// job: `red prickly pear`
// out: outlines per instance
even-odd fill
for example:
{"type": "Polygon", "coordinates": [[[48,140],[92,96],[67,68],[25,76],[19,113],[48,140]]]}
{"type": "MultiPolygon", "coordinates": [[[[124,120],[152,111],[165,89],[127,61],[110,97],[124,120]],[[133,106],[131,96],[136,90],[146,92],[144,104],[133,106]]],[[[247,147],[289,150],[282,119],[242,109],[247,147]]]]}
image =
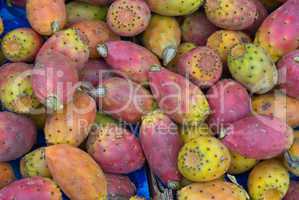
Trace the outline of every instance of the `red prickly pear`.
{"type": "Polygon", "coordinates": [[[134,81],[140,83],[144,83],[148,81],[148,72],[152,65],[159,65],[160,63],[158,59],[155,55],[145,48],[134,43],[126,41],[111,41],[99,46],[98,47],[98,52],[112,68],[119,71],[134,81]]]}
{"type": "Polygon", "coordinates": [[[174,189],[178,189],[181,176],[178,170],[177,165],[177,159],[179,151],[183,144],[179,134],[177,125],[168,118],[168,116],[164,115],[162,111],[156,110],[143,117],[140,134],[140,138],[141,144],[150,167],[154,174],[158,176],[169,188],[174,189]],[[157,146],[159,147],[157,150],[157,146]]]}
{"type": "Polygon", "coordinates": [[[29,151],[30,151],[36,140],[36,134],[37,136],[36,128],[31,120],[23,116],[12,113],[6,112],[0,112],[0,123],[1,121],[0,140],[1,145],[0,148],[0,162],[4,161],[9,161],[14,160],[20,157],[29,151]]]}
{"type": "Polygon", "coordinates": [[[264,48],[271,56],[274,61],[278,60],[284,55],[298,48],[299,46],[299,12],[298,14],[299,6],[299,0],[289,0],[284,4],[276,10],[269,15],[264,21],[260,27],[256,35],[255,39],[255,43],[260,46],[264,48]]]}
{"type": "Polygon", "coordinates": [[[151,90],[154,96],[158,102],[159,106],[171,119],[180,124],[191,124],[195,123],[202,122],[206,119],[210,111],[209,106],[207,100],[202,92],[198,87],[182,76],[168,70],[162,67],[158,66],[152,66],[151,70],[149,73],[149,79],[151,90]]]}
{"type": "Polygon", "coordinates": [[[0,191],[0,199],[3,200],[9,200],[13,199],[24,200],[61,200],[62,196],[61,192],[55,183],[51,180],[47,178],[44,178],[37,176],[34,177],[26,178],[19,180],[16,181],[7,186],[1,190],[0,191]]]}
{"type": "MultiPolygon", "coordinates": [[[[9,63],[5,64],[0,67],[0,73],[1,77],[7,77],[12,78],[12,76],[10,75],[21,73],[29,69],[30,67],[31,66],[25,63],[17,62],[15,63],[9,63]]],[[[0,80],[0,87],[1,89],[6,82],[7,82],[7,78],[3,78],[1,79],[0,80]]]]}
{"type": "Polygon", "coordinates": [[[12,166],[8,163],[2,162],[0,162],[0,189],[1,189],[12,182],[16,179],[12,166]]]}
{"type": "Polygon", "coordinates": [[[291,181],[290,184],[288,191],[285,197],[284,196],[284,200],[297,200],[299,195],[299,183],[296,181],[291,181]]]}
{"type": "Polygon", "coordinates": [[[142,167],[145,161],[141,146],[137,138],[131,133],[125,129],[118,126],[114,124],[108,124],[98,128],[91,133],[88,139],[87,144],[87,149],[89,153],[99,164],[105,172],[119,174],[125,174],[130,173],[142,167]]]}
{"type": "Polygon", "coordinates": [[[59,53],[52,51],[52,52],[44,54],[36,59],[36,63],[32,73],[32,85],[34,93],[41,103],[45,104],[48,108],[56,110],[61,110],[64,104],[71,100],[72,95],[73,97],[75,83],[76,85],[78,81],[78,75],[73,63],[70,58],[63,55],[59,53]]]}
{"type": "Polygon", "coordinates": [[[117,198],[115,199],[122,198],[129,198],[135,194],[136,192],[136,187],[134,184],[127,176],[110,174],[105,174],[106,180],[107,180],[108,190],[108,197],[112,199],[117,198]]]}
{"type": "Polygon", "coordinates": [[[272,117],[260,115],[254,116],[249,116],[235,122],[230,125],[227,129],[222,132],[225,136],[223,142],[229,149],[242,155],[243,156],[260,160],[272,158],[279,155],[284,151],[290,148],[293,142],[293,132],[291,128],[284,122],[272,117]]]}
{"type": "Polygon", "coordinates": [[[289,96],[296,98],[299,97],[299,90],[298,86],[299,82],[298,75],[299,77],[299,50],[296,50],[289,53],[282,57],[282,59],[278,62],[277,66],[278,70],[279,85],[283,92],[284,92],[289,96]]]}
{"type": "Polygon", "coordinates": [[[246,89],[240,84],[232,80],[228,79],[225,79],[218,82],[208,90],[207,94],[207,98],[211,109],[211,114],[209,118],[209,124],[211,128],[215,128],[216,130],[227,125],[243,118],[250,113],[250,97],[246,89]]]}
{"type": "Polygon", "coordinates": [[[255,3],[257,10],[257,16],[254,23],[249,27],[246,30],[253,35],[255,34],[257,30],[263,22],[268,15],[268,12],[264,6],[261,2],[260,0],[251,0],[255,3]]]}
{"type": "Polygon", "coordinates": [[[59,30],[63,29],[66,23],[66,8],[64,0],[57,0],[53,1],[47,0],[27,0],[26,6],[26,10],[27,18],[29,22],[33,29],[39,33],[39,34],[48,36],[59,30]]]}

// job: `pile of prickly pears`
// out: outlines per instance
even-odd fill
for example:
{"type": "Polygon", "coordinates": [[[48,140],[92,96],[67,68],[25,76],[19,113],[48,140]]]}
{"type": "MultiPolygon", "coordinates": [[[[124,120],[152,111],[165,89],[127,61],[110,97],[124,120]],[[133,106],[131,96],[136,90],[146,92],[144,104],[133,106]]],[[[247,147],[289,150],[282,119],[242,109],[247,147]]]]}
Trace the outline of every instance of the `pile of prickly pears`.
{"type": "Polygon", "coordinates": [[[63,192],[70,200],[89,200],[144,199],[135,195],[137,187],[126,175],[147,165],[163,187],[177,192],[176,199],[155,191],[151,198],[161,200],[298,200],[298,182],[290,179],[299,175],[299,132],[294,130],[299,124],[299,0],[118,0],[11,0],[10,5],[24,7],[30,27],[20,27],[8,31],[0,18],[0,34],[5,33],[1,40],[0,63],[0,100],[3,108],[0,114],[0,200],[61,200],[63,192]],[[20,158],[20,171],[23,178],[18,181],[9,162],[20,158]],[[46,146],[34,148],[39,133],[44,135],[46,146]],[[238,175],[247,173],[246,185],[239,184],[238,175]]]}

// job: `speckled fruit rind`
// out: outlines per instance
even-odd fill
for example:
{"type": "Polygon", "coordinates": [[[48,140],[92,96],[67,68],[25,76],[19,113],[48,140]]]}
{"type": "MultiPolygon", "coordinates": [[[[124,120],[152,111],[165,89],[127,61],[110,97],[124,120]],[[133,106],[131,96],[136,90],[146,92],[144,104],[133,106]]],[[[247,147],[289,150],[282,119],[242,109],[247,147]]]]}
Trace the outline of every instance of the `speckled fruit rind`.
{"type": "Polygon", "coordinates": [[[32,147],[36,140],[36,128],[31,120],[23,116],[8,112],[0,112],[0,140],[1,145],[0,152],[0,162],[14,160],[20,157],[29,151],[32,147]]]}
{"type": "Polygon", "coordinates": [[[158,65],[161,63],[155,55],[145,48],[132,42],[126,41],[110,41],[99,47],[98,50],[100,54],[111,67],[134,81],[141,83],[144,83],[148,81],[148,73],[152,65],[158,65]]]}
{"type": "Polygon", "coordinates": [[[299,50],[295,50],[283,56],[281,60],[278,62],[277,66],[279,73],[278,72],[279,82],[279,86],[281,90],[289,96],[291,97],[298,98],[299,96],[299,91],[298,87],[299,81],[298,79],[299,73],[298,67],[299,69],[299,50]]]}
{"type": "Polygon", "coordinates": [[[206,98],[202,92],[198,87],[182,76],[159,66],[154,66],[149,74],[149,81],[151,90],[161,109],[174,121],[180,124],[191,124],[203,122],[208,116],[210,112],[210,109],[206,98]]]}
{"type": "Polygon", "coordinates": [[[256,44],[264,48],[271,56],[274,61],[276,61],[289,52],[293,51],[299,47],[299,12],[298,14],[299,6],[299,0],[290,0],[274,11],[266,18],[260,27],[256,34],[255,41],[256,44]]]}
{"type": "Polygon", "coordinates": [[[107,7],[101,6],[92,5],[88,3],[72,1],[73,2],[69,2],[66,6],[67,18],[67,23],[70,24],[85,20],[102,20],[104,21],[106,19],[107,9],[108,11],[107,7]]]}
{"type": "Polygon", "coordinates": [[[87,149],[89,153],[99,164],[105,172],[109,173],[122,174],[126,174],[134,171],[141,168],[143,166],[145,159],[142,150],[141,146],[137,138],[131,133],[129,131],[114,124],[107,124],[106,126],[102,126],[93,131],[88,138],[87,145],[87,149]]]}
{"type": "Polygon", "coordinates": [[[213,137],[201,136],[185,144],[181,149],[179,153],[178,160],[178,167],[182,175],[188,179],[192,181],[199,182],[205,182],[217,179],[227,172],[229,168],[231,160],[230,154],[227,148],[217,139],[213,137]]]}
{"type": "Polygon", "coordinates": [[[273,116],[278,118],[288,123],[288,125],[295,128],[295,127],[299,126],[299,117],[296,111],[297,110],[299,109],[299,100],[287,96],[280,92],[276,91],[275,92],[262,95],[254,96],[252,99],[252,110],[257,113],[263,115],[273,116]]]}
{"type": "Polygon", "coordinates": [[[78,0],[80,1],[89,3],[93,5],[108,5],[114,1],[116,0],[78,0]]]}
{"type": "Polygon", "coordinates": [[[68,197],[73,200],[107,200],[107,182],[103,173],[100,167],[91,157],[91,156],[82,150],[81,149],[64,144],[58,145],[53,145],[46,148],[46,160],[50,171],[54,180],[68,197]]]}
{"type": "Polygon", "coordinates": [[[208,47],[198,47],[188,52],[181,56],[177,64],[178,72],[183,76],[187,77],[192,82],[196,85],[201,88],[207,88],[213,85],[221,78],[223,66],[220,56],[212,49],[208,47]]]}
{"type": "Polygon", "coordinates": [[[41,103],[42,103],[48,108],[56,110],[60,110],[63,109],[63,105],[70,101],[73,95],[74,91],[73,87],[77,84],[78,80],[78,76],[77,71],[69,57],[63,55],[63,54],[52,51],[38,57],[35,62],[35,66],[33,70],[31,79],[32,83],[32,87],[35,95],[41,103]]]}
{"type": "Polygon", "coordinates": [[[231,124],[228,129],[224,130],[225,136],[222,142],[232,151],[236,152],[244,156],[249,158],[253,158],[258,160],[267,159],[275,157],[279,155],[286,150],[289,149],[293,142],[293,132],[291,128],[284,122],[272,117],[260,115],[246,117],[231,124]]]}
{"type": "Polygon", "coordinates": [[[59,30],[63,29],[66,23],[66,8],[64,0],[51,0],[53,1],[45,0],[27,0],[26,9],[27,18],[32,28],[39,33],[39,34],[48,36],[59,30]]]}
{"type": "Polygon", "coordinates": [[[299,131],[294,131],[294,141],[292,145],[289,150],[285,153],[284,158],[284,164],[288,170],[292,173],[297,176],[299,176],[299,131]]]}
{"type": "Polygon", "coordinates": [[[249,193],[252,199],[253,200],[258,200],[262,199],[269,200],[279,200],[283,198],[287,192],[289,185],[290,180],[289,179],[289,175],[287,171],[279,161],[275,160],[268,160],[260,163],[252,170],[250,174],[248,179],[248,183],[249,193]]]}
{"type": "Polygon", "coordinates": [[[33,93],[32,85],[31,80],[32,70],[32,66],[25,63],[11,63],[2,66],[0,72],[0,76],[6,77],[4,81],[0,87],[0,99],[3,106],[7,109],[14,112],[21,113],[28,113],[32,112],[40,106],[39,102],[33,93]]]}
{"type": "Polygon", "coordinates": [[[86,94],[82,92],[78,92],[74,94],[73,100],[66,105],[63,111],[55,113],[47,118],[44,130],[45,134],[46,141],[48,145],[59,144],[69,144],[74,146],[78,146],[86,139],[88,135],[92,125],[95,120],[96,114],[96,103],[93,98],[86,94]]]}
{"type": "Polygon", "coordinates": [[[129,177],[121,175],[109,174],[105,173],[106,181],[107,179],[108,189],[108,198],[111,199],[116,198],[114,199],[121,198],[129,198],[135,194],[136,192],[136,187],[133,182],[129,179],[129,177]]]}
{"type": "Polygon", "coordinates": [[[144,0],[115,0],[110,6],[108,10],[107,17],[107,23],[111,30],[117,34],[121,36],[131,37],[139,34],[145,30],[148,25],[150,21],[151,15],[151,11],[150,9],[144,0]]]}
{"type": "Polygon", "coordinates": [[[79,31],[86,36],[87,42],[89,48],[90,54],[90,58],[94,59],[99,58],[100,55],[98,54],[97,49],[97,45],[102,44],[108,41],[119,40],[120,40],[120,38],[110,30],[105,22],[98,20],[86,20],[74,24],[70,27],[74,28],[79,31]]]}
{"type": "Polygon", "coordinates": [[[81,70],[84,66],[84,65],[88,60],[90,52],[89,53],[88,42],[86,36],[79,31],[72,28],[70,28],[58,32],[56,33],[47,40],[39,51],[36,59],[44,54],[46,54],[53,51],[56,51],[62,54],[63,54],[71,59],[75,68],[81,70]]]}
{"type": "Polygon", "coordinates": [[[140,129],[140,141],[145,155],[149,164],[149,166],[155,175],[159,177],[162,182],[168,187],[172,189],[178,189],[181,176],[178,170],[177,165],[178,160],[177,160],[179,151],[183,144],[179,134],[177,125],[166,115],[160,110],[156,110],[149,113],[143,117],[142,123],[140,129]]]}
{"type": "Polygon", "coordinates": [[[41,147],[27,154],[21,159],[20,164],[20,171],[22,176],[24,177],[28,177],[39,176],[47,178],[51,178],[51,175],[46,162],[45,153],[45,148],[43,147],[41,147]]]}
{"type": "Polygon", "coordinates": [[[278,73],[275,65],[271,58],[264,49],[260,47],[253,44],[238,44],[233,47],[232,48],[228,56],[228,63],[229,69],[232,75],[235,79],[241,83],[252,93],[263,94],[269,91],[277,84],[278,80],[278,73]]]}
{"type": "Polygon", "coordinates": [[[182,25],[181,25],[183,40],[186,42],[191,42],[197,45],[201,46],[205,45],[209,36],[213,33],[219,29],[207,19],[206,15],[202,12],[198,12],[191,15],[187,16],[184,20],[182,25]]]}
{"type": "Polygon", "coordinates": [[[252,35],[256,35],[255,34],[257,30],[263,22],[268,15],[268,12],[264,6],[261,2],[261,0],[252,0],[256,6],[257,10],[257,17],[255,18],[255,22],[249,27],[244,31],[246,31],[252,34],[252,35]]]}
{"type": "Polygon", "coordinates": [[[250,113],[251,109],[250,97],[246,89],[240,84],[230,79],[223,79],[218,82],[209,89],[206,95],[211,109],[211,114],[208,121],[210,127],[214,130],[219,133],[220,129],[230,124],[231,123],[243,118],[250,113]]]}
{"type": "Polygon", "coordinates": [[[215,32],[208,38],[207,42],[207,46],[217,51],[217,52],[220,56],[222,59],[223,63],[226,63],[227,61],[227,57],[230,50],[234,45],[241,43],[247,43],[251,42],[251,40],[249,36],[242,32],[238,31],[222,30],[220,30],[215,32]]]}
{"type": "Polygon", "coordinates": [[[231,163],[230,167],[228,171],[228,173],[233,174],[240,174],[245,172],[249,170],[254,167],[257,163],[257,160],[249,158],[247,158],[235,152],[232,152],[231,150],[231,163]]]}
{"type": "Polygon", "coordinates": [[[60,190],[56,184],[50,179],[36,176],[37,177],[33,177],[21,179],[14,182],[10,184],[1,190],[0,191],[0,199],[11,200],[9,199],[28,200],[58,200],[62,200],[62,195],[60,190]]]}
{"type": "Polygon", "coordinates": [[[295,181],[291,181],[290,184],[288,191],[284,198],[284,200],[297,200],[297,199],[299,195],[299,182],[295,181]]]}
{"type": "Polygon", "coordinates": [[[206,123],[201,123],[199,124],[187,126],[181,126],[180,129],[180,135],[184,143],[190,142],[192,140],[197,138],[201,136],[212,136],[213,134],[213,133],[209,127],[206,123]]]}
{"type": "Polygon", "coordinates": [[[153,15],[148,26],[143,35],[143,43],[145,47],[153,52],[160,58],[163,60],[163,64],[166,65],[175,57],[177,49],[181,41],[181,30],[179,25],[176,19],[172,17],[163,16],[157,15],[153,15]]]}
{"type": "Polygon", "coordinates": [[[184,199],[193,200],[219,200],[217,199],[226,200],[247,200],[247,195],[246,191],[239,186],[236,185],[232,183],[219,180],[215,180],[217,181],[213,181],[204,183],[194,183],[185,187],[178,191],[178,200],[186,200],[184,199]]]}
{"type": "Polygon", "coordinates": [[[178,16],[187,15],[192,13],[196,11],[204,2],[203,0],[183,0],[185,1],[177,0],[166,0],[162,1],[152,0],[146,0],[146,1],[149,5],[152,11],[158,14],[166,16],[178,16]]]}
{"type": "Polygon", "coordinates": [[[3,37],[1,45],[2,51],[5,57],[9,60],[13,62],[19,62],[24,61],[22,62],[28,61],[28,62],[32,61],[40,48],[42,44],[42,40],[41,36],[36,33],[36,32],[29,28],[18,28],[9,32],[3,37]]]}
{"type": "Polygon", "coordinates": [[[16,179],[12,166],[8,163],[2,162],[0,162],[0,189],[1,189],[12,182],[16,179]]]}

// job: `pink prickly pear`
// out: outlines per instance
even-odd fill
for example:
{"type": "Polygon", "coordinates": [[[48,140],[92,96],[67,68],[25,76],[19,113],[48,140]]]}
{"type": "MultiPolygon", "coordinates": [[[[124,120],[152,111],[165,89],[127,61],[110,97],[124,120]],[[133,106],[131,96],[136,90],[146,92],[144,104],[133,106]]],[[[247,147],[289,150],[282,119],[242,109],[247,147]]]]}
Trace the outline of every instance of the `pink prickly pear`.
{"type": "Polygon", "coordinates": [[[254,35],[259,27],[263,22],[268,15],[268,12],[264,6],[261,2],[260,0],[251,0],[255,3],[257,10],[257,16],[254,23],[249,27],[246,30],[254,35]]]}
{"type": "Polygon", "coordinates": [[[106,180],[107,180],[108,194],[109,199],[113,199],[129,198],[134,195],[136,191],[136,187],[132,181],[127,176],[111,174],[105,174],[106,180]]]}

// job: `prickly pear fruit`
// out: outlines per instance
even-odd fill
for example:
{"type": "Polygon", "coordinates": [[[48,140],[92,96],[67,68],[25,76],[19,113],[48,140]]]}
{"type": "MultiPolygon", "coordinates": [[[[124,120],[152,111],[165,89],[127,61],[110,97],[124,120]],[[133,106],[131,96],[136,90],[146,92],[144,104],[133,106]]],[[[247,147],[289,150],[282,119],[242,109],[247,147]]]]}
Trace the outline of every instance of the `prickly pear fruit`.
{"type": "Polygon", "coordinates": [[[121,36],[131,37],[139,34],[145,30],[148,25],[150,21],[151,15],[151,11],[150,9],[144,0],[115,0],[110,6],[108,10],[107,17],[107,23],[111,30],[117,34],[121,36]]]}
{"type": "Polygon", "coordinates": [[[78,75],[76,70],[72,62],[69,57],[62,54],[53,51],[39,56],[36,60],[35,66],[32,73],[32,86],[34,93],[41,103],[43,103],[48,108],[56,110],[60,110],[63,109],[63,104],[64,104],[71,100],[74,92],[74,87],[78,81],[78,75]]]}
{"type": "Polygon", "coordinates": [[[77,69],[82,69],[85,63],[88,61],[89,55],[88,41],[85,35],[80,32],[80,31],[70,28],[62,31],[60,31],[56,33],[46,41],[38,53],[37,58],[43,55],[53,51],[56,51],[63,54],[71,59],[77,69]]]}
{"type": "Polygon", "coordinates": [[[289,53],[282,57],[282,59],[278,62],[277,66],[279,74],[278,73],[279,81],[279,86],[288,96],[296,98],[299,97],[299,91],[298,86],[299,82],[298,78],[299,72],[298,68],[299,66],[299,50],[296,50],[289,53]]]}
{"type": "Polygon", "coordinates": [[[72,24],[80,21],[87,20],[105,20],[107,12],[108,9],[106,7],[93,5],[86,3],[82,2],[70,1],[66,6],[67,18],[67,22],[68,24],[72,24]]]}
{"type": "Polygon", "coordinates": [[[209,36],[213,33],[218,30],[218,28],[208,20],[205,14],[201,12],[199,12],[194,14],[190,15],[185,18],[181,27],[182,31],[183,40],[186,42],[191,42],[196,44],[197,45],[201,46],[205,45],[209,36]]]}
{"type": "Polygon", "coordinates": [[[46,148],[46,160],[50,171],[54,180],[68,197],[73,200],[103,200],[107,198],[107,183],[104,175],[99,165],[85,152],[78,148],[69,145],[63,144],[58,145],[53,145],[46,148]]]}
{"type": "Polygon", "coordinates": [[[166,0],[162,1],[152,0],[146,0],[146,1],[149,5],[152,11],[161,15],[168,16],[178,16],[187,15],[192,13],[196,11],[204,2],[203,0],[183,0],[185,1],[177,0],[166,0]]]}
{"type": "Polygon", "coordinates": [[[0,112],[0,120],[1,124],[0,129],[1,146],[0,151],[0,162],[4,161],[10,161],[16,159],[20,157],[29,151],[32,147],[36,140],[36,128],[31,120],[23,116],[8,112],[0,112]]]}
{"type": "Polygon", "coordinates": [[[31,113],[41,105],[33,93],[32,85],[31,80],[32,70],[32,66],[25,63],[13,63],[2,66],[0,72],[0,76],[5,77],[5,82],[2,83],[0,87],[0,98],[3,106],[7,109],[14,112],[23,113],[31,113]]]}
{"type": "Polygon", "coordinates": [[[234,122],[243,118],[250,113],[250,108],[251,106],[250,101],[250,97],[247,91],[243,86],[236,82],[232,80],[228,79],[223,79],[210,88],[207,93],[207,97],[211,110],[211,114],[208,121],[211,128],[215,130],[219,133],[220,129],[234,122]]]}
{"type": "Polygon", "coordinates": [[[145,48],[134,43],[126,41],[110,41],[98,47],[98,51],[100,55],[104,58],[108,65],[109,65],[115,70],[120,71],[123,75],[127,76],[134,81],[141,83],[144,83],[148,81],[148,73],[152,65],[159,65],[160,63],[157,57],[145,48]]]}
{"type": "Polygon", "coordinates": [[[238,31],[222,30],[220,30],[215,32],[208,38],[207,42],[207,46],[217,51],[217,52],[220,56],[222,59],[223,63],[226,63],[227,61],[227,57],[230,50],[234,45],[242,43],[247,43],[251,42],[251,40],[249,36],[242,32],[238,31]]]}
{"type": "Polygon", "coordinates": [[[80,0],[78,1],[86,2],[93,5],[108,5],[114,1],[116,0],[80,0]]]}
{"type": "Polygon", "coordinates": [[[134,171],[142,167],[145,161],[143,153],[139,142],[137,138],[131,133],[125,129],[118,126],[114,124],[108,124],[98,128],[92,132],[88,138],[87,145],[87,149],[89,153],[100,165],[105,172],[111,173],[122,174],[126,174],[134,171]]]}
{"type": "Polygon", "coordinates": [[[180,133],[180,135],[184,143],[190,142],[192,140],[197,138],[201,136],[212,136],[213,134],[213,133],[209,127],[206,123],[202,123],[198,124],[189,126],[181,126],[180,133]]]}
{"type": "Polygon", "coordinates": [[[223,142],[230,150],[238,153],[245,157],[252,158],[259,160],[264,159],[268,159],[277,156],[287,149],[289,149],[292,144],[293,140],[293,132],[291,128],[284,122],[272,117],[259,115],[254,116],[249,116],[235,122],[231,124],[229,128],[224,131],[225,136],[223,142]]]}
{"type": "Polygon", "coordinates": [[[61,200],[62,196],[61,192],[55,183],[51,180],[47,178],[37,176],[35,177],[26,178],[19,180],[18,180],[10,184],[1,190],[0,191],[0,199],[7,200],[11,199],[26,200],[28,199],[33,200],[61,200]]]}
{"type": "Polygon", "coordinates": [[[257,162],[257,160],[245,157],[235,152],[232,152],[231,150],[231,163],[230,167],[228,171],[228,173],[233,174],[240,174],[245,172],[249,170],[255,166],[257,162]]]}
{"type": "Polygon", "coordinates": [[[278,80],[278,73],[275,65],[269,56],[264,49],[253,44],[238,44],[233,47],[230,52],[228,56],[228,63],[229,69],[231,73],[234,78],[245,86],[250,92],[255,93],[262,94],[267,92],[271,90],[276,84],[278,80]]]}
{"type": "Polygon", "coordinates": [[[226,200],[247,200],[247,196],[248,196],[247,192],[239,186],[232,183],[218,180],[216,181],[209,182],[203,183],[195,183],[187,186],[178,191],[178,200],[186,200],[184,199],[193,200],[219,200],[217,199],[226,200]]]}
{"type": "Polygon", "coordinates": [[[159,66],[153,66],[149,74],[149,79],[151,90],[154,96],[158,102],[160,108],[174,121],[180,124],[192,124],[204,121],[208,116],[210,111],[209,106],[207,100],[200,89],[195,85],[186,79],[184,77],[159,66]]]}
{"type": "Polygon", "coordinates": [[[135,194],[136,192],[136,187],[134,184],[127,176],[110,174],[105,174],[106,180],[107,180],[108,190],[108,198],[114,199],[115,198],[129,198],[135,194]]]}
{"type": "Polygon", "coordinates": [[[177,49],[181,41],[181,30],[179,25],[175,18],[171,17],[157,15],[153,15],[151,19],[149,25],[145,31],[143,35],[143,42],[146,48],[149,49],[163,60],[163,63],[165,66],[175,57],[177,49]]]}
{"type": "Polygon", "coordinates": [[[25,61],[29,62],[32,61],[40,48],[42,44],[42,40],[41,36],[36,33],[36,32],[29,28],[18,28],[11,31],[4,36],[1,45],[2,51],[5,57],[9,60],[13,62],[18,62],[25,61]]]}
{"type": "Polygon", "coordinates": [[[289,0],[279,8],[270,14],[264,21],[256,34],[255,41],[256,44],[264,48],[271,56],[274,61],[276,61],[289,52],[293,51],[299,47],[299,16],[298,12],[299,8],[299,0],[289,0]]]}
{"type": "Polygon", "coordinates": [[[246,31],[247,31],[253,35],[255,34],[257,30],[263,22],[268,15],[268,12],[264,6],[261,2],[260,0],[252,0],[256,6],[257,10],[257,16],[254,23],[249,27],[248,27],[246,31]]]}
{"type": "Polygon", "coordinates": [[[66,23],[66,8],[64,0],[57,0],[53,1],[45,0],[27,0],[26,6],[26,10],[27,18],[32,28],[39,33],[39,34],[48,36],[59,30],[63,29],[66,23]]]}
{"type": "Polygon", "coordinates": [[[143,117],[142,124],[140,130],[140,141],[144,152],[150,167],[154,174],[159,177],[162,182],[172,189],[178,189],[181,176],[178,170],[177,165],[177,159],[179,151],[183,143],[181,139],[179,134],[177,125],[168,118],[169,117],[159,110],[156,110],[143,117]],[[160,147],[157,149],[156,147],[160,147]]]}
{"type": "Polygon", "coordinates": [[[212,49],[208,47],[198,47],[181,56],[177,64],[178,68],[178,72],[183,76],[187,77],[196,85],[201,88],[206,88],[210,87],[216,83],[221,77],[223,68],[221,59],[219,55],[212,49]]]}
{"type": "Polygon", "coordinates": [[[287,193],[284,198],[284,200],[296,200],[298,198],[299,194],[299,183],[296,181],[291,181],[290,184],[290,186],[287,193]]]}
{"type": "Polygon", "coordinates": [[[217,179],[227,172],[229,168],[231,160],[230,154],[227,148],[217,139],[213,137],[201,136],[185,144],[181,149],[179,153],[178,160],[178,167],[183,176],[192,181],[201,182],[205,182],[217,179]]]}
{"type": "Polygon", "coordinates": [[[125,121],[129,123],[136,123],[140,121],[143,114],[145,114],[152,110],[155,106],[154,99],[148,90],[144,88],[140,85],[129,80],[117,77],[113,77],[103,81],[100,87],[95,90],[101,94],[94,95],[99,97],[99,107],[105,112],[117,119],[125,121]]]}
{"type": "Polygon", "coordinates": [[[283,198],[287,192],[289,185],[290,179],[289,181],[289,176],[287,171],[279,161],[275,160],[268,160],[260,163],[252,170],[250,174],[248,179],[248,183],[249,193],[252,199],[253,200],[258,200],[262,199],[269,200],[279,200],[283,198]]]}
{"type": "Polygon", "coordinates": [[[299,117],[296,110],[298,110],[299,108],[299,100],[287,96],[280,92],[276,91],[274,92],[276,93],[270,93],[262,95],[254,96],[252,99],[252,110],[257,113],[261,115],[264,115],[273,116],[282,120],[283,121],[287,122],[288,126],[295,127],[299,126],[299,117]]]}
{"type": "Polygon", "coordinates": [[[99,55],[97,51],[97,45],[102,44],[108,41],[119,40],[119,36],[115,35],[108,27],[106,23],[98,20],[84,20],[86,21],[81,21],[72,25],[73,28],[80,31],[80,32],[86,36],[89,49],[90,53],[90,58],[94,59],[99,57],[99,55]]]}
{"type": "Polygon", "coordinates": [[[0,162],[0,189],[1,189],[12,182],[16,179],[12,166],[8,163],[2,162],[0,162]]]}
{"type": "Polygon", "coordinates": [[[47,118],[46,124],[44,129],[46,141],[48,145],[57,144],[69,144],[75,146],[79,146],[87,137],[96,116],[96,104],[93,98],[86,94],[82,92],[75,93],[72,101],[67,104],[62,112],[55,113],[47,118]]]}
{"type": "Polygon", "coordinates": [[[79,80],[81,81],[90,83],[95,87],[99,85],[101,83],[106,79],[112,77],[112,73],[110,73],[111,69],[110,67],[105,61],[101,60],[89,60],[85,65],[83,69],[80,71],[79,76],[79,80]]]}
{"type": "Polygon", "coordinates": [[[289,150],[285,153],[284,158],[284,164],[288,170],[292,173],[297,176],[299,176],[299,131],[295,131],[294,134],[294,142],[289,150]]]}
{"type": "Polygon", "coordinates": [[[45,148],[41,147],[41,148],[35,150],[29,153],[22,158],[20,162],[20,170],[23,177],[28,177],[39,176],[49,178],[51,177],[46,161],[45,154],[45,148]]]}

